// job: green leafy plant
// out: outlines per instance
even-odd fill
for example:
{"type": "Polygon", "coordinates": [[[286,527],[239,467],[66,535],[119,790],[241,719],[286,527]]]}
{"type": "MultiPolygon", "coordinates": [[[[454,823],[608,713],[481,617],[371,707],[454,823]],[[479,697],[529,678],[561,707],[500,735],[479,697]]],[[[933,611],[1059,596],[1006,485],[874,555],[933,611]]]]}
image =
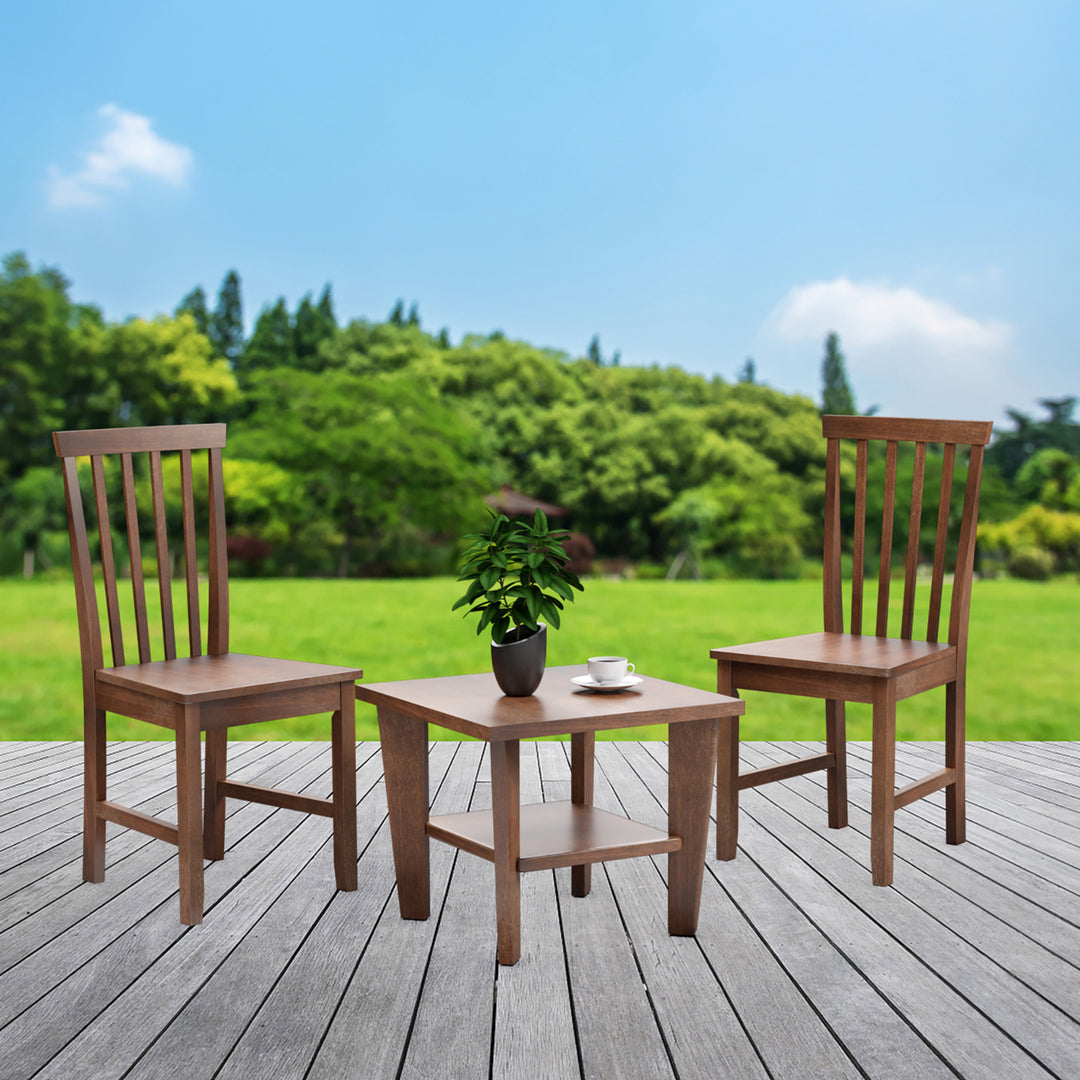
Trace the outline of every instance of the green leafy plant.
{"type": "Polygon", "coordinates": [[[467,535],[458,580],[470,582],[465,594],[455,602],[452,611],[468,605],[466,615],[480,613],[477,635],[490,626],[493,641],[497,644],[520,639],[539,629],[540,620],[545,619],[557,630],[564,604],[575,599],[574,590],[583,591],[583,586],[577,576],[566,567],[568,556],[563,545],[567,532],[550,530],[545,514],[537,508],[532,524],[494,513],[487,532],[467,535]]]}

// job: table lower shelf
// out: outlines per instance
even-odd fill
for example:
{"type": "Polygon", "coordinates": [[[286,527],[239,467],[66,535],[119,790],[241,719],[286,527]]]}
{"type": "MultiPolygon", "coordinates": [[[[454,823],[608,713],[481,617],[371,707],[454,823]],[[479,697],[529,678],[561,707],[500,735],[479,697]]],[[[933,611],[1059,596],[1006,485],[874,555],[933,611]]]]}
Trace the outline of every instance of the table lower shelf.
{"type": "MultiPolygon", "coordinates": [[[[520,806],[520,847],[517,870],[522,872],[593,863],[680,850],[683,839],[632,820],[591,807],[580,806],[569,802],[540,803],[520,806]]],[[[492,812],[488,810],[429,817],[426,828],[429,836],[491,861],[494,857],[492,812]]]]}

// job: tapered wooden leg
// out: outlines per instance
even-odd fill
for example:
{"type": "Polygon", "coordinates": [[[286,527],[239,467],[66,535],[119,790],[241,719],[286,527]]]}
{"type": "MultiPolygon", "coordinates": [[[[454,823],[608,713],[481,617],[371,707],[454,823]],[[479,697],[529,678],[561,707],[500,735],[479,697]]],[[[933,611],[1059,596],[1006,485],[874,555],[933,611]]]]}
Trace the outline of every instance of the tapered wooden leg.
{"type": "Polygon", "coordinates": [[[827,769],[828,816],[829,828],[842,828],[848,825],[846,752],[846,727],[845,702],[837,700],[826,700],[826,751],[834,756],[835,764],[827,769]]]}
{"type": "Polygon", "coordinates": [[[713,774],[722,721],[709,719],[669,724],[669,833],[682,837],[682,848],[668,854],[668,912],[669,934],[686,936],[696,932],[707,843],[713,774]]]}
{"type": "Polygon", "coordinates": [[[384,775],[401,918],[423,920],[428,918],[430,908],[428,839],[426,833],[429,805],[429,796],[427,722],[383,708],[378,708],[378,719],[384,775]]]}
{"type": "Polygon", "coordinates": [[[514,965],[519,960],[521,951],[520,924],[520,875],[518,869],[520,845],[520,801],[519,740],[510,740],[490,743],[496,911],[497,919],[497,956],[500,965],[514,965]]]}
{"type": "MultiPolygon", "coordinates": [[[[571,739],[571,798],[574,805],[593,806],[595,732],[573,733],[571,739]]],[[[589,894],[591,887],[591,864],[584,864],[571,867],[571,894],[576,897],[583,897],[589,894]]]]}
{"type": "Polygon", "coordinates": [[[90,882],[104,881],[106,821],[97,815],[97,804],[106,798],[106,714],[90,701],[84,706],[84,817],[83,880],[90,882]]]}
{"type": "Polygon", "coordinates": [[[207,730],[205,744],[204,817],[203,824],[203,854],[205,859],[213,861],[223,859],[225,846],[225,797],[218,792],[217,783],[226,779],[227,757],[227,728],[207,730]]]}
{"type": "Polygon", "coordinates": [[[355,683],[347,682],[341,686],[341,708],[333,714],[332,723],[333,827],[334,861],[337,888],[342,891],[354,891],[357,887],[356,757],[355,728],[355,683]]]}
{"type": "Polygon", "coordinates": [[[872,746],[871,809],[871,862],[874,885],[890,885],[893,878],[893,854],[895,774],[895,725],[896,697],[894,683],[884,680],[874,686],[872,746]]]}
{"type": "Polygon", "coordinates": [[[946,685],[946,767],[956,769],[956,780],[946,788],[946,839],[948,844],[960,844],[966,840],[965,742],[965,684],[962,679],[946,685]]]}
{"type": "MultiPolygon", "coordinates": [[[[735,716],[720,721],[716,762],[716,834],[717,844],[716,857],[720,860],[730,860],[736,856],[738,833],[739,717],[735,716]]],[[[720,660],[718,664],[717,692],[727,696],[738,696],[732,682],[732,663],[720,660]]]]}
{"type": "Polygon", "coordinates": [[[180,893],[180,921],[187,925],[196,925],[202,922],[204,900],[203,877],[203,847],[201,793],[200,715],[198,705],[185,707],[176,731],[177,785],[178,804],[177,811],[180,893]]]}

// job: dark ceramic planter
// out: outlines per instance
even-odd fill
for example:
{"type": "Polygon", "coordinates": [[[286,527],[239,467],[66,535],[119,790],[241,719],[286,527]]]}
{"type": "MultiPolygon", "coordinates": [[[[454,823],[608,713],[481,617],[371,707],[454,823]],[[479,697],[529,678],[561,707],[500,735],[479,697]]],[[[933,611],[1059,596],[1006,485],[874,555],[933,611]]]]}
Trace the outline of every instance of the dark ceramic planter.
{"type": "Polygon", "coordinates": [[[511,631],[502,644],[491,643],[492,667],[497,683],[506,696],[530,696],[542,681],[546,660],[546,624],[540,622],[539,630],[519,640],[510,640],[517,631],[511,631]]]}

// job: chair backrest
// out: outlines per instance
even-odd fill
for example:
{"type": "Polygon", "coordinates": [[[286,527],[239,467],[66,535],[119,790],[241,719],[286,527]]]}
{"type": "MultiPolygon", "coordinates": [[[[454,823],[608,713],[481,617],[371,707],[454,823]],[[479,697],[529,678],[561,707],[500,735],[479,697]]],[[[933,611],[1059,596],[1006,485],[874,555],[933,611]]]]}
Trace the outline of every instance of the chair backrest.
{"type": "Polygon", "coordinates": [[[853,531],[853,561],[850,633],[863,634],[863,577],[866,558],[867,470],[870,442],[885,442],[884,485],[876,617],[872,633],[880,637],[888,636],[889,595],[896,509],[907,516],[904,591],[899,637],[910,640],[913,636],[916,584],[928,444],[941,444],[941,478],[936,516],[926,641],[938,642],[942,596],[945,579],[953,484],[964,456],[958,462],[957,447],[967,451],[967,473],[957,539],[948,640],[962,650],[966,640],[984,447],[988,444],[993,423],[833,415],[823,416],[823,434],[827,440],[824,576],[824,630],[842,633],[844,626],[841,566],[841,439],[856,441],[856,477],[853,531]],[[899,443],[914,443],[910,503],[896,491],[899,443]]]}
{"type": "Polygon", "coordinates": [[[229,627],[227,565],[222,456],[226,433],[225,424],[208,424],[53,432],[54,446],[62,461],[75,583],[84,681],[104,665],[101,628],[77,459],[89,455],[113,666],[126,664],[103,459],[109,455],[119,455],[139,663],[151,660],[136,494],[134,454],[148,453],[164,650],[164,660],[177,658],[161,453],[179,451],[185,569],[187,590],[189,655],[200,656],[202,649],[192,452],[208,450],[209,529],[207,654],[228,653],[229,627]]]}

